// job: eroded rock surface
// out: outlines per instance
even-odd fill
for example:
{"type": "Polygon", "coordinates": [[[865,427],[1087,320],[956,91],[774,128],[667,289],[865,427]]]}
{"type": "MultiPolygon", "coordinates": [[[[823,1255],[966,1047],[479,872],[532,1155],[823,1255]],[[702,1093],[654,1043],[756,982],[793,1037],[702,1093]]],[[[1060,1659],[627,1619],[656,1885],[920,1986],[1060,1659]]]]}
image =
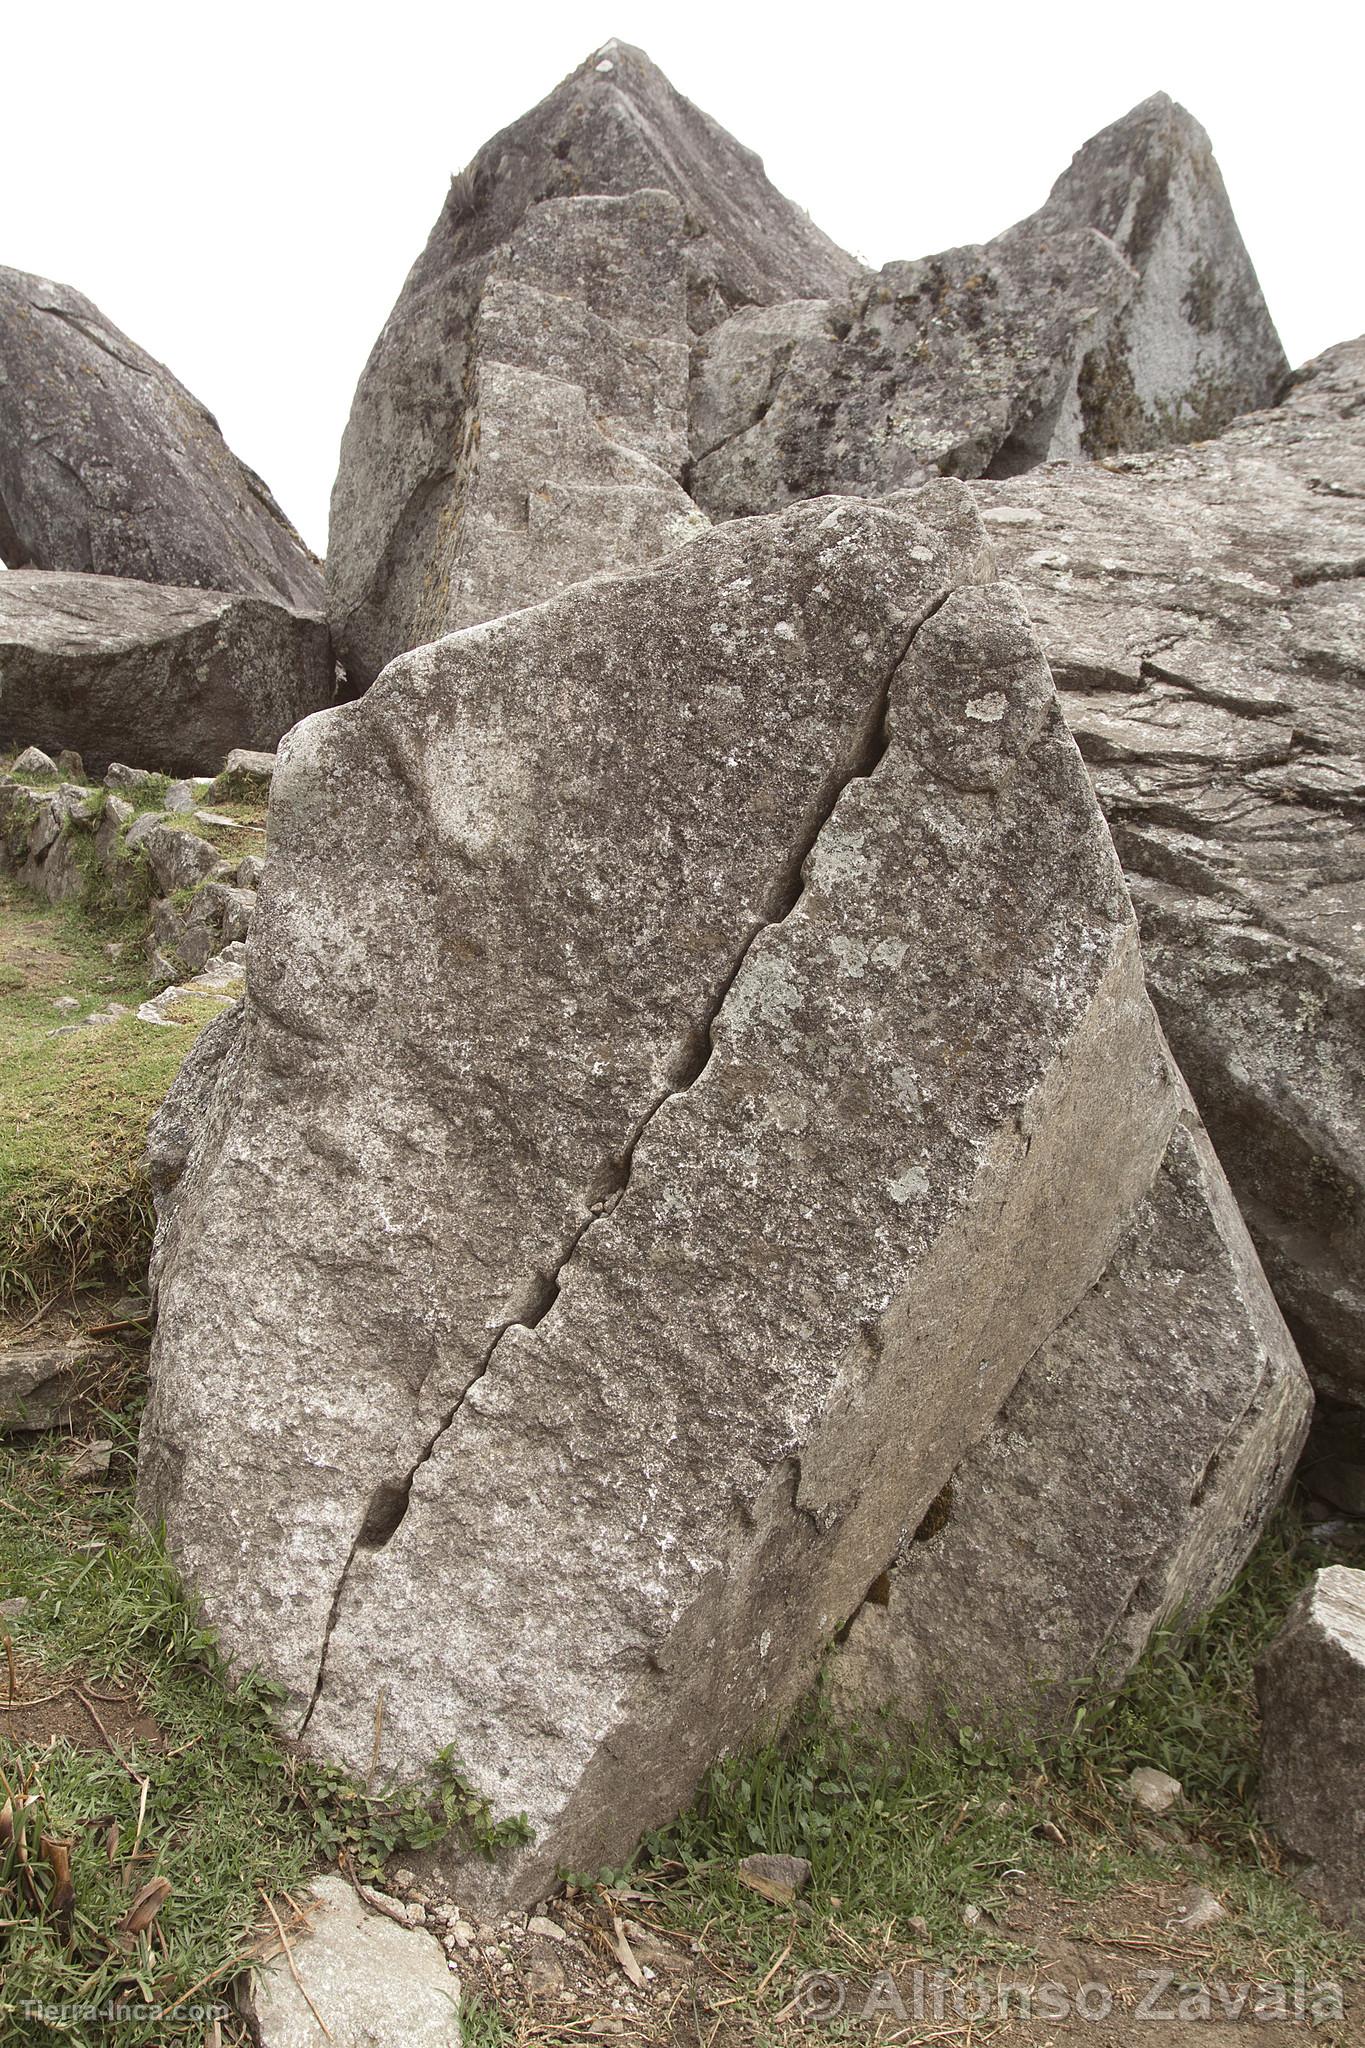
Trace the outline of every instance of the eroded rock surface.
{"type": "Polygon", "coordinates": [[[288,1688],[287,1720],[314,1748],[368,1770],[382,1696],[382,1770],[411,1779],[448,1743],[498,1813],[527,1811],[537,1840],[508,1865],[461,1869],[460,1886],[533,1901],[557,1870],[619,1860],[644,1826],[678,1809],[715,1753],[782,1708],[811,1678],[819,1650],[997,1410],[1026,1359],[1101,1273],[1165,1149],[1178,1098],[1143,988],[1131,912],[1108,837],[1016,597],[969,581],[981,543],[939,503],[936,526],[846,500],[703,536],[648,572],[590,584],[397,661],[364,700],[303,724],[281,748],[244,1012],[218,1024],[166,1109],[157,1350],[140,1467],[142,1495],[238,1665],[254,1664],[288,1688]]]}
{"type": "Polygon", "coordinates": [[[859,281],[849,302],[829,304],[817,326],[806,309],[772,308],[762,323],[741,312],[698,347],[695,366],[693,496],[716,519],[763,512],[827,491],[886,493],[938,473],[963,477],[1016,474],[1048,459],[1155,447],[1215,432],[1240,412],[1271,402],[1288,368],[1235,223],[1206,134],[1185,110],[1157,94],[1085,145],[1038,212],[989,242],[886,267],[859,281]]]}
{"type": "Polygon", "coordinates": [[[1303,1883],[1335,1919],[1365,1925],[1365,1572],[1338,1565],[1319,1571],[1294,1603],[1283,1626],[1257,1668],[1262,1727],[1260,1810],[1291,1851],[1310,1861],[1303,1883]]]}
{"type": "Polygon", "coordinates": [[[83,572],[160,584],[255,593],[307,610],[323,606],[321,571],[261,480],[232,454],[211,414],[159,363],[126,337],[88,300],[68,286],[0,267],[0,559],[10,567],[83,572]]]}
{"type": "Polygon", "coordinates": [[[0,574],[0,743],[37,743],[50,751],[75,747],[91,773],[102,774],[113,759],[165,773],[216,773],[233,747],[272,748],[290,725],[333,700],[334,673],[326,622],[268,598],[139,582],[123,576],[92,576],[30,570],[0,574]]]}
{"type": "Polygon", "coordinates": [[[1200,1615],[1228,1588],[1291,1479],[1313,1405],[1308,1382],[1209,1140],[1191,1112],[1176,1126],[1162,1168],[1104,1276],[1034,1357],[989,1431],[954,1474],[944,1497],[860,1612],[833,1664],[836,1698],[850,1716],[885,1709],[911,1723],[947,1709],[973,1720],[1040,1727],[1063,1722],[1084,1685],[1120,1682],[1141,1653],[1152,1629],[1181,1610],[1200,1615]]]}
{"type": "Polygon", "coordinates": [[[392,657],[454,628],[537,600],[594,571],[634,567],[667,551],[706,523],[684,494],[689,337],[739,305],[843,290],[856,266],[768,183],[758,160],[676,92],[642,52],[614,42],[594,55],[530,113],[490,142],[458,178],[360,379],[333,496],[327,572],[331,615],[352,686],[367,684],[392,657]]]}
{"type": "Polygon", "coordinates": [[[1160,1014],[1320,1394],[1365,1407],[1365,775],[1360,701],[1365,672],[1365,341],[1336,347],[1304,368],[1283,405],[1242,419],[1209,444],[1093,465],[1055,465],[1009,482],[973,486],[1003,567],[1022,588],[1115,836],[1140,917],[1148,977],[1160,1014]]]}

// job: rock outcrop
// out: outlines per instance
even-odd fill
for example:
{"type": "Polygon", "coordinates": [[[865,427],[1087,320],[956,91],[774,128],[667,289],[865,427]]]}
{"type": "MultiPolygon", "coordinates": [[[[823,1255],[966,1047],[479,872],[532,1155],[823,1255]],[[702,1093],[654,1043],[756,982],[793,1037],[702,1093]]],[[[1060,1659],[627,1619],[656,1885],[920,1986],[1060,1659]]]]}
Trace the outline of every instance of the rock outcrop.
{"type": "Polygon", "coordinates": [[[291,725],[334,699],[334,671],[326,622],[269,598],[177,587],[116,577],[33,571],[0,574],[0,744],[36,744],[50,751],[75,748],[91,772],[101,775],[113,760],[170,774],[216,774],[233,748],[272,749],[291,725]]]}
{"type": "Polygon", "coordinates": [[[1049,459],[1156,447],[1214,433],[1239,413],[1272,401],[1288,368],[1238,231],[1204,130],[1181,108],[1159,94],[1085,144],[1040,211],[990,242],[887,267],[859,282],[850,302],[772,310],[761,325],[745,312],[715,331],[696,352],[692,493],[716,519],[765,512],[826,491],[884,494],[938,473],[962,477],[1012,475],[1049,459]]]}
{"type": "Polygon", "coordinates": [[[315,1749],[366,1770],[414,1779],[447,1744],[498,1814],[527,1812],[535,1844],[495,1870],[461,1869],[459,1897],[536,1899],[558,1869],[620,1861],[643,1827],[678,1809],[711,1759],[801,1692],[821,1650],[997,1411],[1027,1359],[1101,1274],[1164,1153],[1180,1099],[1143,989],[1131,911],[1103,823],[1016,597],[982,583],[981,534],[941,490],[932,525],[850,500],[707,534],[647,572],[596,581],[398,660],[364,699],[298,726],[280,752],[244,1011],[208,1032],[163,1115],[157,1337],[140,1490],[237,1666],[254,1665],[286,1688],[285,1719],[315,1749]]]}
{"type": "Polygon", "coordinates": [[[1161,1171],[1103,1278],[1034,1357],[989,1431],[954,1474],[947,1492],[860,1611],[832,1665],[836,1698],[850,1716],[881,1710],[916,1724],[946,1709],[973,1721],[1039,1728],[1064,1723],[1082,1687],[1118,1683],[1137,1660],[1153,1628],[1181,1612],[1200,1615],[1228,1588],[1291,1478],[1313,1407],[1309,1385],[1207,1136],[1189,1113],[1176,1127],[1161,1171]]]}
{"type": "Polygon", "coordinates": [[[1309,1861],[1303,1885],[1337,1920],[1365,1926],[1365,1572],[1337,1565],[1319,1571],[1299,1596],[1257,1670],[1262,1726],[1260,1811],[1291,1851],[1309,1861]]]}
{"type": "Polygon", "coordinates": [[[1114,834],[1139,913],[1149,985],[1177,1059],[1193,1092],[1321,1398],[1365,1408],[1365,765],[1360,708],[1365,675],[1365,493],[1365,342],[1351,342],[1308,364],[1282,406],[1241,419],[1215,442],[1092,465],[1056,465],[1006,483],[973,486],[1004,569],[1020,584],[1114,834]]]}
{"type": "Polygon", "coordinates": [[[307,610],[322,609],[321,569],[283,515],[265,485],[230,452],[212,415],[160,364],[120,332],[89,300],[64,285],[0,267],[0,558],[8,567],[83,572],[160,584],[252,593],[307,610]]]}
{"type": "Polygon", "coordinates": [[[757,159],[675,91],[642,52],[611,42],[529,113],[486,145],[457,179],[357,387],[333,497],[327,570],[330,614],[353,689],[368,684],[388,660],[451,629],[539,599],[594,571],[630,567],[658,556],[705,524],[684,493],[689,337],[741,305],[844,290],[856,266],[769,184],[757,159]]]}

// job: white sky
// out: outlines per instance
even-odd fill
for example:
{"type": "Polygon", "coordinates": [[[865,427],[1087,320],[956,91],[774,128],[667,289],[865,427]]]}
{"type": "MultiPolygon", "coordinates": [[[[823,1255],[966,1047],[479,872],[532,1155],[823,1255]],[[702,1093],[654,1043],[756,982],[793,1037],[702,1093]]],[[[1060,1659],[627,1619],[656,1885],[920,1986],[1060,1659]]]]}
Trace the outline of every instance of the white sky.
{"type": "Polygon", "coordinates": [[[1209,129],[1246,241],[1292,362],[1365,329],[1361,88],[1365,9],[1328,0],[1294,11],[1193,0],[897,4],[749,7],[706,0],[517,0],[437,7],[401,0],[323,5],[234,0],[226,6],[0,0],[5,172],[0,262],[73,284],[211,407],[236,451],[263,475],[310,542],[321,551],[339,439],[359,370],[442,203],[448,176],[610,35],[644,46],[677,86],[763,156],[770,177],[835,239],[874,264],[988,237],[1034,208],[1083,140],[1157,88],[1171,92],[1209,129]]]}

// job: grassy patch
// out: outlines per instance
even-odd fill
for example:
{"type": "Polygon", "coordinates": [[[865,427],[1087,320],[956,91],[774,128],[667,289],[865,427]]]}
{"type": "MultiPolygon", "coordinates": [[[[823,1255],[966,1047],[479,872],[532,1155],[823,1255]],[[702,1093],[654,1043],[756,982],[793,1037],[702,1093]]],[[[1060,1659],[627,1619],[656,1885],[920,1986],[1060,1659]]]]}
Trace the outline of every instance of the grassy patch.
{"type": "Polygon", "coordinates": [[[46,907],[10,881],[0,880],[0,1312],[10,1312],[91,1276],[137,1282],[145,1273],[152,1215],[142,1158],[147,1128],[191,1042],[189,1034],[142,1025],[134,1015],[74,1031],[61,1028],[116,1003],[131,1011],[147,994],[140,949],[127,941],[115,959],[82,913],[46,907]],[[63,1013],[54,1005],[69,997],[77,1007],[63,1013]]]}
{"type": "Polygon", "coordinates": [[[649,1840],[640,1866],[623,1881],[649,1900],[660,1925],[703,1939],[738,1988],[771,2020],[801,1971],[870,1974],[863,1957],[890,1968],[930,1955],[966,1970],[1028,1961],[1042,1900],[1063,1902],[1062,1929],[1069,1940],[1099,1944],[1113,1938],[1115,1902],[1141,1922],[1131,1945],[1180,1954],[1166,1915],[1180,1889],[1198,1884],[1218,1896],[1227,1917],[1199,1937],[1201,1969],[1231,1977],[1327,1978],[1360,1968],[1361,1949],[1350,1937],[1331,1933],[1285,1877],[1275,1845],[1259,1824],[1254,1805],[1258,1731],[1252,1667],[1312,1570],[1334,1560],[1287,1510],[1271,1528],[1238,1585],[1192,1634],[1158,1636],[1128,1683],[1114,1697],[1091,1704],[1062,1739],[1002,1748],[964,1728],[933,1738],[884,1726],[849,1731],[818,1700],[782,1737],[715,1766],[693,1811],[649,1840]],[[738,1874],[739,1859],[756,1851],[809,1858],[813,1876],[796,1914],[748,1890],[738,1874]],[[1133,1812],[1123,1790],[1129,1771],[1146,1763],[1181,1779],[1189,1804],[1166,1821],[1133,1812]],[[761,1997],[757,1990],[781,1957],[783,1965],[761,1997]],[[1142,1921],[1143,1902],[1155,1902],[1156,1924],[1142,1921]]]}
{"type": "MultiPolygon", "coordinates": [[[[431,1844],[454,1828],[476,1846],[492,1847],[520,1830],[495,1829],[449,1758],[434,1803],[410,1794],[371,1793],[297,1756],[270,1728],[273,1689],[253,1682],[229,1686],[208,1633],[183,1600],[159,1540],[136,1519],[131,1489],[137,1416],[124,1413],[101,1421],[116,1445],[110,1485],[72,1491],[59,1444],[0,1454],[0,1598],[25,1597],[24,1612],[10,1623],[21,1685],[17,1712],[6,1712],[0,1683],[0,1729],[7,1727],[0,1798],[40,1800],[44,1831],[64,1849],[72,1898],[63,1912],[48,1874],[27,1889],[0,1865],[0,2043],[49,2039],[27,2005],[144,2003],[158,2012],[119,2023],[117,2038],[129,2048],[205,2040],[196,2007],[227,1987],[265,1922],[262,1894],[284,1901],[321,1863],[344,1861],[362,1878],[376,1876],[389,1854],[431,1844]],[[90,1718],[85,1741],[49,1740],[45,1725],[25,1726],[63,1690],[90,1718]],[[129,1937],[124,1927],[136,1898],[163,1880],[165,1900],[146,1929],[129,1937]],[[119,1733],[119,1713],[131,1701],[134,1733],[119,1733]]],[[[50,2039],[82,2039],[81,2033],[51,2029],[50,2039]]]]}

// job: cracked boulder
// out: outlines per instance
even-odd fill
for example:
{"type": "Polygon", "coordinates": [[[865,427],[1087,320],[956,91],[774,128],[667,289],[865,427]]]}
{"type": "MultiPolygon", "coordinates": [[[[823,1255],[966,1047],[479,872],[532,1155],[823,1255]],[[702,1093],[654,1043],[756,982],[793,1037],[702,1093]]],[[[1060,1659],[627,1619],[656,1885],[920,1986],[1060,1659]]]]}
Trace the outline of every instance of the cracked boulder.
{"type": "Polygon", "coordinates": [[[307,610],[322,608],[321,570],[261,480],[230,452],[212,415],[161,365],[119,331],[89,300],[67,286],[0,267],[0,558],[8,567],[84,572],[161,584],[253,593],[307,610]]]}
{"type": "Polygon", "coordinates": [[[1297,1599],[1256,1670],[1262,1728],[1259,1810],[1291,1852],[1307,1860],[1302,1886],[1337,1920],[1365,1927],[1365,1571],[1337,1566],[1319,1570],[1297,1599]]]}
{"type": "Polygon", "coordinates": [[[459,1897],[535,1901],[560,1868],[610,1864],[687,1799],[708,1764],[803,1691],[828,1640],[994,1415],[1029,1356],[1100,1275],[1163,1153],[1180,1100],[1143,986],[1132,913],[1108,836],[1017,597],[965,578],[980,562],[969,519],[934,524],[846,499],[707,534],[646,572],[601,580],[406,655],[360,700],[300,725],[280,750],[243,1011],[219,1023],[170,1098],[156,1135],[158,1334],[141,1452],[140,1493],[238,1669],[253,1665],[284,1688],[284,1720],[315,1751],[362,1770],[417,1781],[445,1747],[499,1816],[526,1813],[535,1841],[498,1864],[458,1869],[459,1897]]]}
{"type": "Polygon", "coordinates": [[[1238,413],[1273,401],[1287,367],[1202,127],[1164,95],[1156,95],[1083,147],[1038,212],[987,243],[887,266],[817,313],[808,305],[738,313],[698,346],[694,367],[692,493],[716,519],[766,512],[826,491],[884,494],[932,476],[1010,476],[1049,459],[1155,447],[1214,433],[1238,413]]]}
{"type": "Polygon", "coordinates": [[[216,773],[233,747],[272,748],[290,725],[333,700],[334,672],[325,621],[265,597],[175,587],[112,576],[92,576],[31,570],[0,574],[0,744],[37,743],[52,751],[76,748],[92,774],[102,774],[113,759],[167,774],[216,773]]]}
{"type": "Polygon", "coordinates": [[[392,657],[446,632],[538,600],[594,572],[634,567],[668,551],[706,524],[685,493],[689,336],[740,305],[843,289],[856,266],[768,183],[758,160],[676,92],[640,50],[609,43],[532,111],[485,146],[459,177],[373,351],[356,392],[332,500],[327,572],[330,615],[352,687],[367,685],[392,657]]]}
{"type": "Polygon", "coordinates": [[[1360,709],[1365,677],[1365,495],[1365,341],[1352,341],[1307,364],[1282,406],[1242,418],[1214,442],[1088,466],[1057,465],[1005,483],[972,486],[1003,567],[1019,586],[1047,650],[1068,719],[1089,765],[1135,897],[1152,995],[1323,1404],[1365,1411],[1365,765],[1360,709]]]}
{"type": "Polygon", "coordinates": [[[1121,1682],[1160,1623],[1204,1613],[1230,1585],[1289,1483],[1313,1406],[1307,1380],[1206,1133],[1189,1112],[1175,1128],[1161,1169],[1103,1277],[1037,1352],[984,1438],[969,1453],[922,1527],[874,1587],[833,1662],[835,1697],[847,1716],[883,1711],[913,1724],[947,1712],[1029,1730],[1064,1724],[1081,1689],[1121,1682]]]}

